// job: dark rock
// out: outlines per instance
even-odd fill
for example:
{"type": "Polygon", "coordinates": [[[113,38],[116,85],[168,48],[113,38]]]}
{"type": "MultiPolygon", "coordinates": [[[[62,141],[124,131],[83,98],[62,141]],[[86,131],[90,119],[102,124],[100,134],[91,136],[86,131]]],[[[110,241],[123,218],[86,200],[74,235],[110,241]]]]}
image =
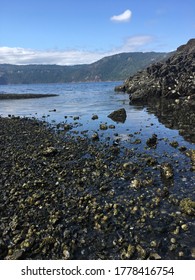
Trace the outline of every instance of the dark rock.
{"type": "Polygon", "coordinates": [[[115,91],[121,92],[125,92],[126,90],[126,89],[125,85],[119,85],[121,86],[116,86],[115,89],[115,91]]]}
{"type": "Polygon", "coordinates": [[[0,100],[9,99],[25,99],[38,98],[53,97],[59,96],[56,94],[16,94],[4,93],[0,93],[0,100]]]}
{"type": "Polygon", "coordinates": [[[153,134],[152,137],[147,140],[146,143],[149,147],[156,147],[157,143],[157,135],[155,134],[153,134]]]}
{"type": "Polygon", "coordinates": [[[0,239],[0,259],[2,259],[7,255],[8,249],[6,245],[2,239],[0,239]]]}
{"type": "Polygon", "coordinates": [[[93,115],[92,118],[92,120],[94,120],[98,119],[98,115],[93,115]]]}
{"type": "Polygon", "coordinates": [[[113,121],[118,122],[124,123],[126,119],[127,115],[126,114],[126,110],[123,108],[120,109],[115,111],[114,111],[110,114],[107,116],[113,120],[113,121]]]}
{"type": "Polygon", "coordinates": [[[42,153],[43,155],[47,157],[56,155],[58,151],[55,147],[47,147],[42,153]]]}
{"type": "Polygon", "coordinates": [[[167,99],[175,98],[190,97],[195,94],[195,86],[194,82],[195,76],[195,66],[194,62],[195,56],[195,39],[191,39],[187,44],[179,47],[167,60],[154,64],[150,66],[146,69],[137,73],[133,76],[126,80],[124,84],[114,89],[124,91],[130,94],[130,99],[132,103],[140,102],[144,102],[150,100],[155,97],[163,97],[167,99]]]}
{"type": "Polygon", "coordinates": [[[97,132],[96,132],[91,136],[92,140],[97,141],[95,140],[99,140],[99,136],[97,132]]]}

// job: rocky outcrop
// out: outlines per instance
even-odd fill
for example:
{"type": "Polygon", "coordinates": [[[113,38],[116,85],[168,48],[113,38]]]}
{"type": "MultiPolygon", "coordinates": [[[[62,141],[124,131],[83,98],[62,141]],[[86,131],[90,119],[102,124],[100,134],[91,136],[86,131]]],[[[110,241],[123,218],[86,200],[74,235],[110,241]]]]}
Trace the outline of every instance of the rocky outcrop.
{"type": "Polygon", "coordinates": [[[167,99],[173,99],[189,100],[195,96],[195,39],[190,39],[187,44],[179,47],[167,60],[156,63],[150,66],[146,69],[139,72],[135,75],[126,80],[124,84],[120,86],[115,88],[116,91],[122,91],[126,92],[130,94],[130,98],[132,103],[140,102],[146,102],[151,99],[155,97],[163,97],[167,99]]]}

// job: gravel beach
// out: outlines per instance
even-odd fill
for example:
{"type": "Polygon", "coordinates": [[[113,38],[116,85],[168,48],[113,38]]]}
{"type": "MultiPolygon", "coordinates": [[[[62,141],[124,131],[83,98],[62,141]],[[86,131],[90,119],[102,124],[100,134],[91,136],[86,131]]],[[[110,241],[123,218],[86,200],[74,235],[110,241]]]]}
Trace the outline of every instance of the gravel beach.
{"type": "MultiPolygon", "coordinates": [[[[150,259],[195,259],[195,201],[192,196],[181,191],[179,196],[177,190],[177,184],[186,188],[193,188],[192,181],[187,185],[185,175],[181,181],[179,176],[188,169],[193,175],[195,168],[195,150],[189,150],[175,144],[175,148],[187,162],[186,170],[179,169],[180,162],[170,155],[166,155],[168,160],[163,161],[149,153],[139,153],[134,149],[123,147],[118,143],[109,144],[105,141],[99,141],[97,137],[90,138],[79,136],[69,136],[66,131],[56,132],[46,123],[25,118],[13,117],[9,118],[0,118],[0,230],[0,259],[12,260],[19,259],[150,259]]],[[[153,135],[147,141],[146,145],[147,149],[152,151],[157,144],[158,136],[153,135]]]]}

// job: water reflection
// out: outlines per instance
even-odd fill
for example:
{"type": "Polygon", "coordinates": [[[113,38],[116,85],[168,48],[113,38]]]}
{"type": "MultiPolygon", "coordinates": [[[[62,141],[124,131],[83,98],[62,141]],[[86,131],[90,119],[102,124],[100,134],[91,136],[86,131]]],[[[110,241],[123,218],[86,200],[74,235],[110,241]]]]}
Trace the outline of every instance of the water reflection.
{"type": "Polygon", "coordinates": [[[160,99],[156,100],[148,101],[147,106],[147,112],[152,113],[157,116],[158,120],[168,128],[178,130],[180,135],[187,141],[193,143],[195,143],[195,112],[194,107],[184,103],[182,104],[177,104],[177,100],[171,100],[160,99]]]}

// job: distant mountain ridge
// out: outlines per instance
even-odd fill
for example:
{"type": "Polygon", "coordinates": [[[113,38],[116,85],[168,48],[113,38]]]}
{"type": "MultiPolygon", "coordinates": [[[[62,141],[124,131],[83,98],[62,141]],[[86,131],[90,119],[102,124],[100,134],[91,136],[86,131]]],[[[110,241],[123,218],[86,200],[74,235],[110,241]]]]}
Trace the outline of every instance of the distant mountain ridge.
{"type": "Polygon", "coordinates": [[[103,58],[91,64],[87,64],[70,66],[48,65],[22,65],[0,64],[0,85],[13,84],[54,83],[77,82],[102,81],[109,81],[124,80],[131,75],[135,74],[138,71],[143,69],[147,67],[151,64],[163,59],[169,54],[161,52],[149,52],[145,53],[139,52],[135,52],[133,53],[122,53],[106,57],[103,58]]]}

